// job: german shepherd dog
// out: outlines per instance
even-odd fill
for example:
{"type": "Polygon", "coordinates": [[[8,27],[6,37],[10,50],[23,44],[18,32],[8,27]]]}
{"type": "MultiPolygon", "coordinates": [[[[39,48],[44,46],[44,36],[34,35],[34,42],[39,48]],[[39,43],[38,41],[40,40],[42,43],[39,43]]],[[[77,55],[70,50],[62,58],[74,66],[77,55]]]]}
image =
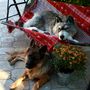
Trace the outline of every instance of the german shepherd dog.
{"type": "Polygon", "coordinates": [[[38,45],[36,45],[34,40],[31,40],[30,45],[30,47],[24,51],[20,53],[21,52],[16,52],[12,54],[11,55],[11,59],[10,57],[9,61],[11,64],[15,64],[16,61],[20,60],[24,60],[26,64],[26,67],[24,72],[21,76],[20,78],[19,78],[11,85],[10,90],[15,90],[23,81],[24,80],[28,77],[30,80],[36,80],[32,88],[32,90],[39,90],[39,88],[49,80],[49,74],[50,68],[48,64],[49,56],[47,52],[47,46],[44,46],[38,47],[38,45]]]}

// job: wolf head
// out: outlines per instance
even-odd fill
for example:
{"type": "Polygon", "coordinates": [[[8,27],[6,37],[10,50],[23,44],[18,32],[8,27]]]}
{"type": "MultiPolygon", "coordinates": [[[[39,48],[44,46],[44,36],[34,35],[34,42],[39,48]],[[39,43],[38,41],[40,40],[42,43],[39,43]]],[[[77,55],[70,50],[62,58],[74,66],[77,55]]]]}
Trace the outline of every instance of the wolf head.
{"type": "Polygon", "coordinates": [[[77,31],[76,27],[75,29],[75,24],[73,18],[70,16],[68,16],[66,20],[61,22],[56,19],[56,22],[53,28],[53,31],[55,35],[59,37],[60,40],[64,40],[68,39],[69,36],[73,37],[76,33],[77,31]]]}

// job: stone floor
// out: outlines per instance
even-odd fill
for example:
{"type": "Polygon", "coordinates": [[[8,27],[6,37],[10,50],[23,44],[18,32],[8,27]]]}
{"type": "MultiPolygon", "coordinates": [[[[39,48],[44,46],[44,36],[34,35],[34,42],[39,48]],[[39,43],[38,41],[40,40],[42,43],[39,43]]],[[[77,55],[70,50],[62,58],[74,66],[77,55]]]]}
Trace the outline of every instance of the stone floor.
{"type": "MultiPolygon", "coordinates": [[[[25,66],[26,65],[22,62],[17,62],[14,66],[10,66],[9,62],[7,61],[9,56],[5,53],[7,52],[10,52],[19,51],[27,47],[28,47],[29,43],[29,40],[25,34],[21,31],[17,29],[16,29],[10,34],[9,34],[6,26],[1,24],[0,25],[0,90],[9,90],[10,85],[23,73],[25,66]]],[[[56,75],[52,76],[51,80],[42,87],[41,90],[86,90],[87,85],[90,79],[90,47],[84,47],[85,52],[86,51],[88,58],[87,65],[86,78],[78,80],[75,80],[74,82],[67,85],[61,85],[58,80],[58,77],[56,75]]],[[[0,11],[3,13],[0,13],[0,18],[2,18],[6,16],[6,10],[7,0],[0,0],[0,11]]],[[[33,83],[32,81],[28,80],[26,80],[22,85],[19,86],[21,87],[16,90],[31,90],[33,83]]],[[[11,15],[15,13],[16,13],[15,8],[13,7],[10,13],[11,15]]],[[[10,19],[14,20],[16,20],[19,18],[17,17],[14,17],[10,19]]],[[[20,8],[22,12],[23,9],[24,8],[20,8]]],[[[10,0],[11,2],[12,4],[12,0],[10,0]]]]}

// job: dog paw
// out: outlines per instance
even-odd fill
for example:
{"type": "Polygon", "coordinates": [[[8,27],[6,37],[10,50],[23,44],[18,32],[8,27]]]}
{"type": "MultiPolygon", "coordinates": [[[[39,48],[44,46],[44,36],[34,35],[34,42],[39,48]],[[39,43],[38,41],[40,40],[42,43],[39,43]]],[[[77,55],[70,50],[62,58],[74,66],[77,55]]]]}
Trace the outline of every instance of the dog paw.
{"type": "Polygon", "coordinates": [[[12,66],[16,64],[11,61],[9,61],[9,64],[12,66]]]}
{"type": "Polygon", "coordinates": [[[39,90],[39,84],[37,83],[35,83],[32,89],[33,90],[39,90]]]}
{"type": "Polygon", "coordinates": [[[19,86],[21,85],[22,81],[21,77],[20,79],[16,80],[10,87],[10,90],[14,90],[19,86]]]}
{"type": "Polygon", "coordinates": [[[70,36],[69,35],[68,40],[75,42],[76,43],[80,42],[78,40],[74,39],[70,36]]]}
{"type": "Polygon", "coordinates": [[[8,59],[8,61],[10,65],[14,65],[16,63],[12,61],[14,60],[12,59],[8,59]]]}
{"type": "Polygon", "coordinates": [[[73,41],[77,43],[80,41],[74,39],[73,41]]]}
{"type": "Polygon", "coordinates": [[[10,90],[15,90],[15,89],[17,85],[14,83],[10,86],[10,90]]]}
{"type": "Polygon", "coordinates": [[[8,62],[11,62],[12,60],[13,59],[8,59],[8,62]]]}

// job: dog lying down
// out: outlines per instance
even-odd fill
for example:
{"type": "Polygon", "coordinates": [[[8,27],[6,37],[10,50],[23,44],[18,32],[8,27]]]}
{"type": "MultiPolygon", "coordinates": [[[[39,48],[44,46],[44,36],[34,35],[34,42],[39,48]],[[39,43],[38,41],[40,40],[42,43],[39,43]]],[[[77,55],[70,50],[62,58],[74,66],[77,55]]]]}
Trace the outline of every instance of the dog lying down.
{"type": "Polygon", "coordinates": [[[51,34],[51,35],[55,35],[61,40],[70,40],[75,42],[79,42],[73,38],[76,34],[78,30],[77,26],[72,17],[70,16],[66,17],[66,20],[64,20],[61,18],[63,17],[51,11],[46,11],[44,12],[40,13],[42,14],[35,13],[33,17],[31,18],[33,19],[29,19],[23,26],[23,27],[28,29],[37,31],[43,33],[47,33],[47,32],[51,34]]]}
{"type": "Polygon", "coordinates": [[[15,52],[11,54],[9,55],[11,55],[9,61],[11,65],[15,64],[18,60],[22,60],[26,63],[26,67],[23,74],[22,74],[20,78],[19,78],[11,85],[10,90],[14,90],[18,88],[20,84],[21,85],[22,84],[25,79],[26,81],[26,78],[29,78],[31,80],[35,80],[35,82],[32,88],[32,90],[39,90],[41,86],[47,82],[50,78],[51,74],[50,76],[50,71],[52,70],[50,66],[51,65],[46,64],[49,62],[47,61],[51,59],[50,58],[47,52],[47,46],[43,46],[39,47],[36,45],[34,40],[31,40],[30,47],[22,52],[15,52]]]}

